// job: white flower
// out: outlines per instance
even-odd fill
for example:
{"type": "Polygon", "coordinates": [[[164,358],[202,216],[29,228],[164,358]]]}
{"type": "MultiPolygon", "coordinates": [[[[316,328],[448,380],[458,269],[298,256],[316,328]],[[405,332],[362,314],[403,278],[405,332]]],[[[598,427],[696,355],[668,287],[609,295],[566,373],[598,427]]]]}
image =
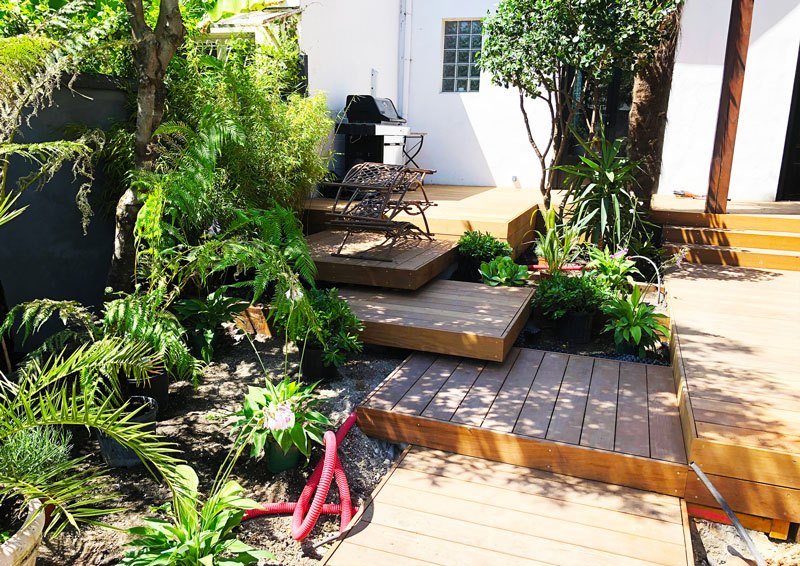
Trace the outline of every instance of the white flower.
{"type": "Polygon", "coordinates": [[[221,228],[217,220],[215,219],[211,224],[207,231],[208,235],[211,236],[215,236],[217,235],[221,232],[221,228]]]}
{"type": "Polygon", "coordinates": [[[291,428],[294,424],[294,413],[288,404],[284,402],[270,408],[267,413],[266,427],[273,431],[280,430],[285,430],[291,428]]]}
{"type": "Polygon", "coordinates": [[[298,300],[303,297],[303,292],[299,288],[292,287],[286,291],[285,295],[287,299],[294,301],[298,300]]]}

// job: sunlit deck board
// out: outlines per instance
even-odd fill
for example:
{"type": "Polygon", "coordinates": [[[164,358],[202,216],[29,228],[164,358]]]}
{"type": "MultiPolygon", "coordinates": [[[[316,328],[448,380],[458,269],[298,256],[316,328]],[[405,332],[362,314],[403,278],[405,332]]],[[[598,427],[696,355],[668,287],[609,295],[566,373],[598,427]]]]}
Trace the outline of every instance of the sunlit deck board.
{"type": "Polygon", "coordinates": [[[367,343],[383,345],[497,361],[503,360],[528,318],[533,290],[528,287],[492,287],[485,285],[445,280],[435,280],[416,291],[383,290],[358,287],[347,287],[340,289],[340,296],[348,302],[355,315],[364,322],[364,329],[360,337],[367,343]]]}
{"type": "MultiPolygon", "coordinates": [[[[677,384],[685,390],[680,402],[690,459],[700,463],[735,510],[750,514],[796,521],[800,520],[800,383],[800,356],[797,344],[800,333],[800,272],[772,271],[709,265],[684,265],[669,276],[667,281],[673,324],[673,345],[677,384]]],[[[713,504],[692,475],[686,489],[700,503],[713,504]]]]}
{"type": "Polygon", "coordinates": [[[327,230],[312,235],[307,238],[312,258],[317,268],[317,280],[341,284],[355,284],[402,289],[415,290],[437,276],[457,260],[456,242],[452,240],[402,239],[397,241],[390,252],[384,243],[384,238],[376,234],[352,234],[341,252],[348,255],[359,254],[364,258],[335,256],[345,232],[327,230]],[[378,258],[392,261],[381,261],[366,258],[378,258]]]}
{"type": "MultiPolygon", "coordinates": [[[[532,239],[530,229],[531,216],[541,200],[535,189],[438,185],[426,185],[425,189],[428,197],[438,205],[425,211],[431,230],[440,239],[456,239],[468,230],[487,231],[496,237],[508,241],[517,253],[524,248],[523,243],[532,239]]],[[[323,198],[313,198],[306,201],[303,219],[312,232],[324,229],[325,215],[333,206],[333,199],[323,198]]],[[[410,221],[423,227],[422,217],[400,214],[396,219],[410,221]]]]}
{"type": "Polygon", "coordinates": [[[686,517],[677,498],[423,448],[412,447],[373,495],[348,535],[329,550],[322,562],[323,566],[353,566],[370,565],[393,566],[420,565],[463,566],[497,564],[521,566],[575,564],[599,566],[630,566],[639,565],[688,566],[692,541],[686,537],[686,517]]]}
{"type": "Polygon", "coordinates": [[[637,364],[526,349],[513,348],[503,363],[421,353],[412,354],[378,387],[358,409],[359,427],[369,435],[503,462],[672,495],[683,496],[688,469],[677,405],[669,367],[637,364]]]}

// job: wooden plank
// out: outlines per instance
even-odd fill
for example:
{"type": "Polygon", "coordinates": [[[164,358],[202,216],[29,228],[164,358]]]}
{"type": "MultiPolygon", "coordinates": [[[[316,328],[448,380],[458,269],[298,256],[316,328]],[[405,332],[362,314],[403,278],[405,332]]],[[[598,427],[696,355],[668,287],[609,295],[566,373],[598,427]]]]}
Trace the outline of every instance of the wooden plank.
{"type": "Polygon", "coordinates": [[[377,565],[386,566],[428,566],[434,563],[421,560],[414,559],[404,555],[394,554],[384,551],[357,545],[346,541],[338,547],[336,551],[323,565],[336,566],[373,566],[377,565]]]}
{"type": "Polygon", "coordinates": [[[750,35],[754,0],[733,0],[730,15],[720,100],[706,203],[706,213],[724,214],[727,209],[727,202],[739,114],[750,35]]]}
{"type": "Polygon", "coordinates": [[[615,442],[614,447],[615,451],[644,456],[650,456],[647,374],[646,366],[642,364],[622,363],[620,367],[620,378],[615,442]]]}
{"type": "MultiPolygon", "coordinates": [[[[722,509],[714,506],[710,506],[691,503],[687,505],[687,511],[689,516],[724,524],[732,524],[730,520],[722,509]]],[[[738,512],[737,511],[736,516],[745,528],[762,532],[769,533],[774,520],[738,512]]]]}
{"type": "Polygon", "coordinates": [[[416,353],[411,356],[399,367],[392,374],[369,399],[369,406],[378,409],[391,409],[432,365],[437,358],[434,354],[416,353]]]}
{"type": "Polygon", "coordinates": [[[800,454],[800,436],[790,436],[768,431],[737,427],[697,421],[698,436],[704,440],[717,441],[724,443],[731,443],[744,446],[751,446],[763,449],[780,451],[800,454]]]}
{"type": "Polygon", "coordinates": [[[546,439],[575,444],[579,444],[582,427],[588,398],[588,394],[594,362],[593,358],[578,356],[570,356],[547,432],[546,439]]]}
{"type": "Polygon", "coordinates": [[[540,364],[533,384],[526,399],[514,430],[516,434],[538,437],[545,437],[569,358],[569,355],[547,352],[544,356],[540,364]]]}
{"type": "Polygon", "coordinates": [[[689,518],[686,501],[681,499],[680,503],[684,533],[685,564],[688,566],[694,566],[695,562],[692,539],[690,528],[689,518]]]}
{"type": "Polygon", "coordinates": [[[416,382],[395,406],[393,410],[401,413],[417,415],[422,412],[456,368],[461,359],[448,356],[439,356],[436,360],[416,382]]]}
{"type": "Polygon", "coordinates": [[[544,353],[540,351],[527,349],[521,349],[503,385],[493,402],[483,422],[483,427],[509,432],[513,430],[544,353]]]}
{"type": "Polygon", "coordinates": [[[598,359],[594,362],[586,410],[580,441],[580,445],[613,451],[614,445],[618,389],[620,366],[619,362],[608,360],[598,359]]]}
{"type": "MultiPolygon", "coordinates": [[[[699,438],[691,444],[690,460],[698,462],[706,473],[792,488],[800,488],[800,459],[797,454],[752,446],[740,445],[709,440],[699,438]]],[[[763,514],[763,516],[782,517],[763,514]]]]}
{"type": "Polygon", "coordinates": [[[672,371],[668,367],[648,365],[647,370],[648,399],[650,430],[650,451],[653,458],[682,463],[687,462],[676,397],[674,391],[672,371]]]}
{"type": "Polygon", "coordinates": [[[597,450],[590,448],[549,441],[420,417],[413,417],[360,406],[357,410],[359,427],[365,434],[394,441],[408,443],[533,468],[626,486],[680,497],[684,492],[686,481],[686,465],[597,450]]]}
{"type": "Polygon", "coordinates": [[[421,414],[427,417],[446,421],[450,420],[457,409],[484,368],[486,363],[464,358],[421,414]]]}
{"type": "Polygon", "coordinates": [[[772,519],[770,529],[768,533],[770,537],[775,539],[782,540],[787,540],[791,523],[789,521],[773,520],[772,519]]]}
{"type": "Polygon", "coordinates": [[[514,349],[502,364],[495,363],[487,364],[461,403],[459,407],[451,418],[451,422],[467,424],[474,426],[480,426],[515,362],[520,353],[520,349],[514,349]]]}

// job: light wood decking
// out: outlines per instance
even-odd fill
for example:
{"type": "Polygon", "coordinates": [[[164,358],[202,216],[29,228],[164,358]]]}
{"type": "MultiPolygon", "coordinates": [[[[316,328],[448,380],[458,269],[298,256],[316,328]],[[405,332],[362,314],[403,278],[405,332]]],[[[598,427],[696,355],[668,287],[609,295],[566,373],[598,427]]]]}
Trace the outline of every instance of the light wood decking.
{"type": "Polygon", "coordinates": [[[513,348],[504,363],[489,363],[448,356],[414,353],[386,379],[358,409],[358,426],[368,435],[514,464],[682,497],[686,482],[687,464],[670,368],[524,349],[513,348]]]}
{"type": "MultiPolygon", "coordinates": [[[[667,278],[673,326],[674,363],[686,442],[689,447],[689,459],[699,462],[734,510],[756,515],[800,522],[800,351],[800,273],[791,271],[771,271],[721,266],[685,264],[667,278]]],[[[692,474],[687,487],[687,501],[710,504],[712,500],[692,474]]]]}
{"type": "Polygon", "coordinates": [[[347,301],[355,314],[365,324],[361,337],[367,343],[500,361],[504,359],[528,318],[533,289],[529,287],[500,287],[446,280],[435,280],[416,291],[379,290],[361,287],[348,287],[340,289],[340,296],[347,301]]]}
{"type": "Polygon", "coordinates": [[[560,565],[625,566],[643,565],[688,566],[694,564],[685,508],[678,498],[635,490],[428,449],[415,447],[406,453],[375,492],[346,538],[333,546],[322,561],[323,566],[475,566],[498,565],[511,566],[560,565]]]}
{"type": "Polygon", "coordinates": [[[393,260],[389,262],[330,255],[337,251],[345,232],[327,230],[312,235],[307,238],[310,251],[316,266],[318,280],[336,283],[355,284],[411,290],[417,289],[437,276],[457,260],[456,240],[424,240],[402,239],[397,241],[390,253],[387,254],[387,246],[381,245],[385,238],[375,234],[351,234],[342,253],[351,254],[359,253],[365,256],[393,260]]]}
{"type": "MultiPolygon", "coordinates": [[[[524,247],[523,242],[531,240],[530,226],[531,216],[536,209],[541,198],[535,189],[436,185],[425,185],[427,196],[438,205],[427,210],[426,214],[432,232],[436,234],[436,239],[458,239],[466,230],[475,230],[486,231],[498,238],[507,241],[518,254],[524,247]]],[[[313,198],[306,201],[303,219],[310,233],[325,229],[325,215],[333,206],[333,199],[321,198],[313,198]]],[[[421,217],[401,214],[396,219],[408,221],[423,226],[421,217]]]]}

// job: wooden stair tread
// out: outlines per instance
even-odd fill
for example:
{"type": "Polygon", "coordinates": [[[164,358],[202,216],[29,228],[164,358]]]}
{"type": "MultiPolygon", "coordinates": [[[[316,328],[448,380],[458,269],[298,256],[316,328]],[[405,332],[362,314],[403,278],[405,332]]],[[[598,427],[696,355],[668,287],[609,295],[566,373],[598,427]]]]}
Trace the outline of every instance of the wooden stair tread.
{"type": "Polygon", "coordinates": [[[796,239],[800,240],[800,232],[744,229],[740,228],[731,228],[708,226],[676,225],[664,225],[664,230],[684,230],[705,232],[712,233],[740,234],[783,237],[796,239]]]}
{"type": "Polygon", "coordinates": [[[741,253],[748,254],[746,253],[773,255],[778,256],[788,256],[800,259],[800,251],[766,249],[762,248],[751,248],[700,244],[668,242],[663,243],[665,247],[685,247],[691,250],[718,251],[741,253]]]}

